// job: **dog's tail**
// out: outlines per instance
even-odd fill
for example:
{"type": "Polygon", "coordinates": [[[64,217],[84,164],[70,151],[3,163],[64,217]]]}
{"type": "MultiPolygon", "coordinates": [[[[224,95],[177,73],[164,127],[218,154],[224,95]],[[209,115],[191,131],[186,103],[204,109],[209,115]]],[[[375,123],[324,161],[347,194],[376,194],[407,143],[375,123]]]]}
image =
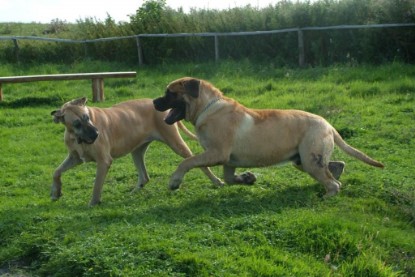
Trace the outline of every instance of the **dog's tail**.
{"type": "Polygon", "coordinates": [[[197,136],[188,130],[184,124],[180,121],[178,121],[177,124],[180,129],[191,139],[197,141],[198,141],[198,140],[197,136]]]}
{"type": "Polygon", "coordinates": [[[384,168],[384,165],[378,161],[375,160],[359,150],[354,148],[346,143],[342,138],[338,132],[333,128],[333,135],[335,144],[340,148],[346,153],[370,165],[381,168],[384,168]]]}

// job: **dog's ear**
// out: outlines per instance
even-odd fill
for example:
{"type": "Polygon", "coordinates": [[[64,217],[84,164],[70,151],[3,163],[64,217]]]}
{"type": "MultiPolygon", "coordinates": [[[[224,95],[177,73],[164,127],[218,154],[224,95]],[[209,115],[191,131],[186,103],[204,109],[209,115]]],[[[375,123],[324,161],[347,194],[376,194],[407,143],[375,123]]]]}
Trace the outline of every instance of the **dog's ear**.
{"type": "Polygon", "coordinates": [[[83,98],[76,99],[71,101],[70,104],[80,106],[85,106],[87,101],[87,98],[85,97],[81,97],[83,98]]]}
{"type": "Polygon", "coordinates": [[[53,121],[56,123],[60,123],[60,122],[64,123],[64,115],[62,111],[60,110],[54,110],[56,111],[52,111],[51,114],[53,117],[53,121]]]}
{"type": "Polygon", "coordinates": [[[186,81],[185,80],[184,85],[185,91],[191,96],[195,98],[196,98],[199,96],[199,92],[200,80],[196,79],[191,79],[186,81]]]}

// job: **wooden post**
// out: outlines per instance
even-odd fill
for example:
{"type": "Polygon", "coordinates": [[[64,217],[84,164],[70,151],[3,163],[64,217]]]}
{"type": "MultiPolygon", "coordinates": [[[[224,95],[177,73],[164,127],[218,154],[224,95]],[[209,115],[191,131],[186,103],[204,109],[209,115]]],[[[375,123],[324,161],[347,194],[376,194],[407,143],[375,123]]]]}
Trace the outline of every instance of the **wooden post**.
{"type": "Polygon", "coordinates": [[[215,62],[218,62],[219,60],[219,39],[217,35],[214,36],[215,52],[215,62]]]}
{"type": "Polygon", "coordinates": [[[143,58],[142,49],[140,41],[140,37],[138,36],[136,36],[136,43],[137,47],[138,57],[139,66],[142,66],[143,64],[143,58]]]}
{"type": "Polygon", "coordinates": [[[2,83],[0,83],[0,101],[3,101],[3,94],[2,87],[2,83]]]}
{"type": "Polygon", "coordinates": [[[299,58],[299,65],[300,67],[304,67],[305,63],[305,59],[304,44],[303,32],[299,27],[297,32],[298,34],[298,40],[299,58]]]}
{"type": "Polygon", "coordinates": [[[100,102],[105,100],[104,91],[104,79],[102,78],[96,78],[92,79],[92,84],[93,98],[93,102],[100,102]]]}

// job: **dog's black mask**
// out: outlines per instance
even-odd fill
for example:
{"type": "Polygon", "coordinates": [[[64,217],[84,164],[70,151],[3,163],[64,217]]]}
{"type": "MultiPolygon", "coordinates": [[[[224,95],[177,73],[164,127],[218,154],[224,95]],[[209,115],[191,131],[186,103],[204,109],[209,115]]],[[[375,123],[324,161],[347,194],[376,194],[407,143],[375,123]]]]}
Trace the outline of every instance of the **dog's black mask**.
{"type": "Polygon", "coordinates": [[[88,116],[84,116],[80,119],[78,119],[71,123],[78,143],[79,144],[83,143],[90,144],[94,143],[97,138],[99,134],[98,129],[94,126],[88,122],[88,116]]]}
{"type": "Polygon", "coordinates": [[[170,111],[164,120],[167,124],[171,125],[180,120],[185,119],[186,113],[186,104],[184,100],[185,99],[179,99],[177,94],[173,93],[168,90],[167,90],[164,96],[153,100],[153,104],[156,110],[164,112],[165,111],[169,109],[171,109],[170,111]]]}

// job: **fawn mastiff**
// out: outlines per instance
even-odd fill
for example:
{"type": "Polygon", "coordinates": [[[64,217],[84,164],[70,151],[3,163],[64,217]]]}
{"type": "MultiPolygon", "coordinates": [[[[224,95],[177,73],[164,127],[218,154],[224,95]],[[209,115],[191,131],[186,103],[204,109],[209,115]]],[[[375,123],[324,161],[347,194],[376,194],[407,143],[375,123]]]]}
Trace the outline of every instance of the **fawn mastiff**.
{"type": "Polygon", "coordinates": [[[164,96],[157,98],[153,102],[156,109],[163,112],[170,110],[165,119],[166,124],[173,124],[183,119],[191,122],[195,127],[198,139],[205,151],[201,154],[190,157],[182,161],[170,179],[169,185],[172,190],[179,187],[186,172],[195,167],[204,167],[218,165],[223,165],[225,182],[229,184],[253,184],[257,178],[250,172],[235,176],[235,168],[263,167],[290,161],[299,169],[308,173],[325,187],[326,191],[325,197],[333,196],[339,192],[341,184],[338,180],[343,171],[344,162],[338,161],[329,161],[335,144],[348,154],[372,166],[383,168],[383,164],[371,158],[362,152],[348,145],[334,128],[323,117],[303,111],[270,109],[264,110],[247,108],[236,101],[223,95],[220,90],[206,81],[188,77],[173,81],[168,85],[164,96]]]}
{"type": "MultiPolygon", "coordinates": [[[[113,160],[131,152],[138,174],[137,190],[143,187],[149,180],[144,160],[145,153],[150,143],[155,140],[163,142],[169,146],[174,152],[185,158],[192,156],[191,151],[181,137],[178,130],[178,125],[187,135],[192,136],[183,124],[166,125],[163,120],[167,114],[157,112],[154,108],[151,99],[133,100],[121,103],[109,108],[86,107],[87,98],[80,98],[66,103],[58,110],[52,112],[55,123],[64,123],[65,127],[64,141],[68,149],[68,156],[54,172],[51,193],[52,200],[56,200],[62,195],[61,190],[62,186],[61,177],[62,173],[84,162],[94,161],[97,165],[95,181],[90,206],[100,203],[102,189],[105,178],[113,160]]],[[[219,185],[223,183],[207,168],[202,168],[205,174],[215,183],[219,185]]]]}

